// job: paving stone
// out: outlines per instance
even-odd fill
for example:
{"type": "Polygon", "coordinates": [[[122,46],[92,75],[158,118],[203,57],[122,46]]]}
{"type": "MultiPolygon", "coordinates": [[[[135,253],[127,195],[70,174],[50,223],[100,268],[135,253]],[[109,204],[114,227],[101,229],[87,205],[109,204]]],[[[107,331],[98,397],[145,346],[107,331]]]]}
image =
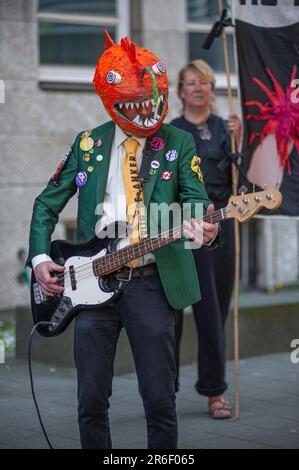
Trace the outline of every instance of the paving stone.
{"type": "MultiPolygon", "coordinates": [[[[284,353],[247,359],[241,362],[240,378],[241,392],[241,420],[212,420],[207,411],[207,398],[199,395],[194,388],[196,377],[196,364],[182,367],[181,372],[180,391],[177,395],[177,406],[179,426],[179,449],[209,449],[226,448],[235,449],[294,448],[299,449],[299,409],[298,405],[299,385],[299,368],[290,363],[289,355],[284,353]]],[[[0,448],[47,449],[47,443],[41,431],[31,395],[27,365],[25,361],[11,359],[8,363],[0,367],[0,448]]],[[[52,368],[46,365],[34,363],[34,381],[38,402],[46,429],[54,448],[80,448],[79,435],[76,412],[77,406],[76,370],[68,368],[52,368]]],[[[135,374],[128,374],[114,379],[110,411],[109,409],[113,448],[133,449],[146,448],[146,421],[135,374]]],[[[230,361],[227,366],[227,374],[230,386],[225,395],[234,405],[234,364],[230,361]]]]}
{"type": "Polygon", "coordinates": [[[257,440],[258,443],[261,443],[267,446],[275,446],[281,449],[299,449],[299,437],[298,432],[292,434],[292,430],[282,432],[280,429],[280,432],[274,431],[270,431],[262,438],[257,440]]]}
{"type": "Polygon", "coordinates": [[[299,435],[299,425],[298,421],[280,417],[278,420],[275,416],[258,414],[257,416],[251,417],[246,418],[246,425],[258,427],[271,430],[287,429],[289,428],[298,430],[298,437],[299,435]]]}
{"type": "MultiPolygon", "coordinates": [[[[266,445],[261,443],[255,443],[248,441],[234,438],[230,437],[226,437],[200,441],[197,448],[202,449],[262,449],[271,448],[275,446],[266,445]]],[[[185,444],[188,445],[188,442],[185,444]]]]}

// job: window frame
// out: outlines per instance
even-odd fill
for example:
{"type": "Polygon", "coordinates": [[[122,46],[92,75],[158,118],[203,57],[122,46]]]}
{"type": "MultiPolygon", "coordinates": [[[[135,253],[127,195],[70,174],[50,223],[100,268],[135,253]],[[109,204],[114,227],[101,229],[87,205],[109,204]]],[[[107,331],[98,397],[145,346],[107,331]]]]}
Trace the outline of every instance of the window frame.
{"type": "MultiPolygon", "coordinates": [[[[83,15],[79,14],[37,11],[36,16],[37,24],[44,22],[51,22],[74,24],[104,26],[114,26],[116,30],[116,39],[118,43],[121,38],[129,35],[130,25],[130,0],[116,0],[116,16],[92,15],[83,15]]],[[[58,89],[62,88],[69,89],[79,89],[86,90],[93,89],[92,83],[95,66],[85,66],[53,65],[44,65],[40,63],[40,50],[38,45],[38,81],[41,87],[47,89],[58,89]]],[[[39,34],[37,31],[38,39],[39,46],[39,34]]]]}
{"type": "MultiPolygon", "coordinates": [[[[189,33],[204,33],[208,34],[210,32],[214,22],[209,23],[205,22],[192,21],[188,21],[187,16],[187,0],[186,1],[186,20],[185,24],[186,32],[188,36],[187,46],[188,54],[188,61],[189,59],[190,50],[189,39],[189,33]]],[[[215,71],[215,75],[217,86],[217,91],[220,94],[227,89],[227,82],[226,71],[220,73],[215,71]]],[[[237,72],[233,72],[235,73],[231,73],[230,79],[233,92],[236,93],[238,86],[238,81],[237,72]]],[[[233,36],[234,51],[235,63],[236,63],[235,37],[235,32],[234,27],[226,27],[225,29],[227,36],[233,36]]],[[[217,38],[216,37],[215,41],[221,41],[222,45],[222,40],[221,36],[217,38]]],[[[237,69],[237,63],[236,66],[237,69]]]]}

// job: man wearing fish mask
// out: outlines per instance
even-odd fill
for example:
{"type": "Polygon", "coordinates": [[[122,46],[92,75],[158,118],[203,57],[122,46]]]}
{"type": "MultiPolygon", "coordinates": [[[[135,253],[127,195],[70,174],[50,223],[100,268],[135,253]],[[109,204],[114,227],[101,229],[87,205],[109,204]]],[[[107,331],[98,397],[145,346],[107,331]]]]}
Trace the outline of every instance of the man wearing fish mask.
{"type": "MultiPolygon", "coordinates": [[[[154,203],[202,205],[210,213],[213,209],[205,190],[199,165],[200,159],[196,155],[192,136],[170,125],[162,124],[168,110],[168,81],[165,67],[154,54],[133,44],[129,38],[123,38],[117,46],[106,31],[105,51],[98,61],[94,77],[95,88],[112,120],[94,129],[80,132],[71,150],[63,160],[52,177],[47,187],[36,199],[32,219],[28,262],[32,264],[36,278],[47,295],[51,296],[64,290],[56,284],[55,271],[63,272],[64,268],[53,262],[49,256],[50,239],[60,212],[73,194],[78,193],[78,242],[86,242],[111,222],[124,219],[132,229],[124,243],[137,243],[145,235],[136,234],[135,226],[154,203]]],[[[175,311],[200,300],[200,293],[192,251],[185,248],[186,239],[181,239],[141,256],[111,275],[112,283],[122,281],[121,296],[112,303],[97,309],[83,311],[77,315],[75,330],[75,356],[78,378],[78,416],[82,448],[112,448],[108,415],[109,401],[112,391],[113,366],[118,338],[122,327],[126,330],[134,357],[140,394],[143,401],[147,423],[148,448],[177,448],[177,420],[175,402],[175,311]]],[[[194,221],[185,223],[184,236],[203,244],[217,246],[218,226],[203,222],[203,236],[199,235],[201,229],[194,221]]],[[[145,221],[146,238],[150,229],[150,215],[145,221]]],[[[161,218],[156,229],[161,233],[161,218]]]]}

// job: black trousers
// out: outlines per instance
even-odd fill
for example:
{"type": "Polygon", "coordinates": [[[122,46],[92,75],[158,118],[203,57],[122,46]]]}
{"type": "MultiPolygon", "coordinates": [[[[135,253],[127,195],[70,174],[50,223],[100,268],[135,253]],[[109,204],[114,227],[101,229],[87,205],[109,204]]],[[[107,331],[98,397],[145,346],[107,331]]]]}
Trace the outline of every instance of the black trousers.
{"type": "Polygon", "coordinates": [[[75,334],[75,357],[78,381],[78,417],[82,448],[112,449],[108,415],[109,399],[112,393],[113,366],[118,338],[122,327],[126,330],[132,350],[136,369],[140,394],[143,400],[147,424],[148,448],[158,449],[167,448],[172,449],[177,447],[177,421],[175,399],[175,382],[176,374],[175,351],[175,328],[176,314],[168,303],[158,275],[137,277],[126,283],[122,297],[115,304],[92,311],[83,311],[76,317],[75,334]]]}
{"type": "MultiPolygon", "coordinates": [[[[196,387],[198,393],[209,397],[223,394],[227,387],[225,380],[225,323],[228,313],[234,278],[234,225],[232,220],[226,220],[221,225],[221,231],[223,246],[210,251],[203,247],[193,251],[196,266],[201,290],[201,300],[193,306],[193,310],[196,327],[198,343],[198,352],[197,356],[198,376],[196,387]]],[[[179,350],[183,327],[183,311],[177,311],[176,338],[176,355],[177,369],[176,390],[179,390],[179,350]]]]}

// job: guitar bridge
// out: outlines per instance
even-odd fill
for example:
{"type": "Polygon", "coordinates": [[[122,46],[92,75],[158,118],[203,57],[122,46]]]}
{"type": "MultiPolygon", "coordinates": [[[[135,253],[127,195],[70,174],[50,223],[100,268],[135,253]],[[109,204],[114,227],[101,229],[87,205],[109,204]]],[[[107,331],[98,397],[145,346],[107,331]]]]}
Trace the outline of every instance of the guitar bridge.
{"type": "Polygon", "coordinates": [[[42,290],[39,284],[38,283],[34,283],[33,286],[33,292],[35,304],[40,304],[46,301],[47,300],[47,296],[46,295],[42,290]]]}

